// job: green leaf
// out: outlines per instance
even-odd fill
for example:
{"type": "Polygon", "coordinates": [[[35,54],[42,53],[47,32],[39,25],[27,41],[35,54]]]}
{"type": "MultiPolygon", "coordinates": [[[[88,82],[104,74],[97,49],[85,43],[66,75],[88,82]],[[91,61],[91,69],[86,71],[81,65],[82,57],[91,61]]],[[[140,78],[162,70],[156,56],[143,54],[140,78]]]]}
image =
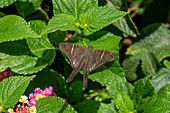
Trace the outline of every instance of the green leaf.
{"type": "Polygon", "coordinates": [[[136,82],[134,84],[135,89],[134,87],[134,89],[136,93],[138,93],[141,98],[142,100],[142,98],[146,98],[148,96],[152,96],[154,93],[154,89],[152,85],[151,84],[150,80],[150,76],[146,76],[145,78],[140,79],[136,82]]]}
{"type": "Polygon", "coordinates": [[[97,7],[98,3],[98,1],[96,0],[52,0],[53,2],[53,9],[54,15],[56,15],[62,13],[66,14],[71,15],[77,19],[81,13],[85,12],[92,8],[93,7],[97,7]]]}
{"type": "Polygon", "coordinates": [[[25,90],[29,83],[35,76],[35,75],[33,76],[26,77],[22,76],[15,76],[4,79],[1,83],[0,81],[0,105],[3,109],[4,112],[6,109],[6,112],[9,108],[13,108],[18,102],[25,90]]]}
{"type": "Polygon", "coordinates": [[[133,81],[137,79],[137,73],[136,75],[137,68],[140,63],[139,60],[140,62],[140,58],[136,57],[130,57],[126,59],[123,61],[123,68],[126,75],[126,78],[131,81],[133,81]]]}
{"type": "Polygon", "coordinates": [[[160,61],[162,61],[163,58],[170,56],[170,39],[169,41],[170,37],[170,32],[164,24],[152,24],[148,26],[142,30],[141,35],[142,35],[141,38],[145,38],[140,40],[140,41],[133,44],[128,48],[127,53],[128,54],[134,55],[138,53],[142,52],[143,49],[145,49],[154,54],[155,57],[160,61]]]}
{"type": "Polygon", "coordinates": [[[3,71],[4,69],[5,68],[10,67],[13,72],[20,74],[25,74],[23,75],[35,73],[41,70],[47,66],[48,65],[46,61],[45,63],[43,58],[39,58],[39,59],[34,55],[32,53],[29,49],[28,44],[27,46],[26,40],[19,40],[21,41],[8,42],[4,42],[0,44],[0,59],[3,59],[0,62],[0,71],[3,71]]]}
{"type": "Polygon", "coordinates": [[[79,18],[80,28],[84,30],[83,31],[84,35],[88,35],[92,34],[97,31],[98,31],[103,28],[107,26],[113,22],[119,19],[127,14],[126,12],[121,11],[114,9],[110,7],[96,7],[91,9],[87,12],[81,14],[79,18]]]}
{"type": "Polygon", "coordinates": [[[60,74],[56,71],[48,68],[46,68],[36,74],[36,76],[32,82],[30,84],[26,91],[27,96],[28,95],[33,92],[34,92],[34,89],[38,87],[41,87],[39,88],[44,89],[50,86],[52,86],[54,88],[54,92],[55,92],[57,96],[66,97],[68,96],[68,92],[67,85],[65,78],[60,74]]]}
{"type": "MultiPolygon", "coordinates": [[[[113,23],[114,27],[115,26],[124,33],[129,36],[133,37],[137,37],[138,34],[139,36],[139,32],[136,26],[132,20],[130,16],[130,14],[127,14],[126,16],[120,19],[113,23]]],[[[107,0],[106,6],[108,6],[124,11],[128,11],[128,8],[126,0],[107,0]]]]}
{"type": "Polygon", "coordinates": [[[149,113],[168,113],[170,110],[170,100],[169,102],[170,98],[169,94],[170,92],[170,84],[167,84],[167,85],[161,88],[158,93],[158,97],[151,107],[149,111],[149,113]]]}
{"type": "Polygon", "coordinates": [[[12,4],[18,0],[0,0],[0,8],[6,7],[12,4]]]}
{"type": "Polygon", "coordinates": [[[39,35],[32,30],[31,29],[30,27],[23,18],[20,17],[15,15],[9,15],[7,16],[6,16],[2,18],[0,18],[0,43],[7,41],[21,40],[22,39],[28,37],[40,37],[39,35]]]}
{"type": "Polygon", "coordinates": [[[28,0],[24,1],[17,1],[15,4],[16,7],[20,15],[23,15],[21,16],[26,17],[33,13],[37,11],[37,9],[41,7],[42,0],[33,0],[29,1],[31,0],[28,0]]]}
{"type": "Polygon", "coordinates": [[[116,103],[116,107],[119,111],[121,113],[127,113],[134,112],[134,106],[133,102],[128,95],[122,94],[121,93],[117,96],[116,103]]]}
{"type": "Polygon", "coordinates": [[[115,104],[113,100],[112,101],[112,102],[108,104],[102,103],[100,103],[100,107],[97,113],[116,113],[115,106],[115,104]]]}
{"type": "Polygon", "coordinates": [[[76,31],[77,29],[75,25],[74,26],[75,22],[75,18],[73,16],[64,14],[60,14],[53,16],[52,19],[51,18],[48,24],[48,26],[46,26],[44,30],[43,30],[41,34],[49,33],[54,32],[58,30],[64,31],[68,30],[72,31],[76,31]]]}
{"type": "Polygon", "coordinates": [[[96,101],[92,100],[88,100],[84,101],[80,103],[75,106],[75,110],[80,113],[97,113],[98,110],[100,106],[100,103],[96,101]]]}
{"type": "Polygon", "coordinates": [[[170,68],[170,61],[168,60],[164,60],[163,63],[166,67],[170,68]]]}
{"type": "Polygon", "coordinates": [[[72,103],[74,103],[82,98],[83,90],[83,84],[82,86],[83,82],[81,81],[74,81],[76,82],[72,82],[72,83],[69,87],[69,101],[72,103]]]}
{"type": "Polygon", "coordinates": [[[30,22],[29,20],[30,26],[37,34],[40,34],[44,28],[46,23],[41,20],[31,20],[30,22]]]}
{"type": "Polygon", "coordinates": [[[170,75],[169,77],[170,73],[170,69],[168,68],[163,68],[161,69],[156,73],[152,76],[151,82],[153,86],[155,89],[155,93],[156,93],[164,86],[168,84],[170,84],[170,75]]]}
{"type": "Polygon", "coordinates": [[[160,68],[158,67],[162,67],[160,66],[161,64],[159,62],[152,53],[149,53],[146,49],[142,49],[144,50],[141,50],[140,55],[140,57],[142,61],[142,68],[145,75],[153,74],[160,68]]]}
{"type": "Polygon", "coordinates": [[[35,105],[37,112],[38,113],[50,113],[48,112],[55,113],[61,113],[59,112],[66,113],[76,113],[76,111],[68,104],[61,98],[52,96],[44,98],[38,100],[37,102],[36,100],[36,105],[35,105]]]}
{"type": "Polygon", "coordinates": [[[45,36],[40,37],[42,38],[27,38],[27,43],[29,47],[31,52],[39,58],[40,58],[42,57],[45,62],[51,65],[53,62],[56,56],[55,48],[53,46],[49,41],[47,37],[45,36]]]}

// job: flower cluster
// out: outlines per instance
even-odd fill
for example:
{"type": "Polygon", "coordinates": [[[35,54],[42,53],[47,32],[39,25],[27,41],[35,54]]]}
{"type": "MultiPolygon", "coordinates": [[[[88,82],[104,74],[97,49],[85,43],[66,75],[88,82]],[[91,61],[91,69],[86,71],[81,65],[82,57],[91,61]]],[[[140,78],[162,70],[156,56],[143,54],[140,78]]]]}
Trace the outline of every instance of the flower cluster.
{"type": "Polygon", "coordinates": [[[35,101],[45,97],[52,96],[56,96],[56,94],[52,91],[54,90],[53,87],[49,86],[51,87],[47,88],[43,91],[42,89],[38,88],[37,87],[34,91],[34,93],[30,93],[29,95],[29,99],[30,99],[28,102],[28,97],[26,96],[21,96],[21,99],[18,101],[22,103],[22,106],[19,104],[15,110],[17,112],[14,112],[14,110],[10,108],[8,109],[8,113],[36,113],[36,107],[34,107],[36,103],[35,101]],[[27,106],[25,105],[26,103],[27,105],[27,106]]]}
{"type": "Polygon", "coordinates": [[[36,93],[32,94],[34,93],[29,94],[29,98],[31,100],[27,102],[27,105],[30,106],[34,106],[36,104],[35,100],[38,100],[44,97],[52,96],[56,96],[56,94],[52,91],[54,90],[53,87],[49,86],[51,87],[47,88],[43,91],[41,90],[43,89],[37,88],[33,91],[36,93]]]}

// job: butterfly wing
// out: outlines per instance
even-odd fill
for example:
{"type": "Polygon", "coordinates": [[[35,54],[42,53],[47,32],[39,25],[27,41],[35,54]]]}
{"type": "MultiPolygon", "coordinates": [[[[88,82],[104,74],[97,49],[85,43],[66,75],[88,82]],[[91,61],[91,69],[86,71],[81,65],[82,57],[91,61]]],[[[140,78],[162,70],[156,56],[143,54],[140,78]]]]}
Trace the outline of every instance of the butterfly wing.
{"type": "Polygon", "coordinates": [[[74,68],[78,67],[79,65],[82,61],[84,55],[87,49],[81,46],[75,44],[69,43],[60,43],[59,46],[60,49],[66,54],[69,59],[71,63],[74,68]]]}
{"type": "Polygon", "coordinates": [[[114,53],[108,51],[102,50],[93,50],[91,55],[90,56],[90,60],[88,66],[88,70],[91,71],[95,69],[99,66],[109,61],[115,60],[117,57],[114,53]]]}

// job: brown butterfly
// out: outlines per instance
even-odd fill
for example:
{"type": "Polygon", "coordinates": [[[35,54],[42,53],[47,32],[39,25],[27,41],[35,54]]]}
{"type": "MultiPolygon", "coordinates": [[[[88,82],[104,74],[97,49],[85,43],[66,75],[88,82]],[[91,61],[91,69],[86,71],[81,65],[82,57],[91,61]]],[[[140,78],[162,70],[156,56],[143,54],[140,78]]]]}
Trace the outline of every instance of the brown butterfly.
{"type": "Polygon", "coordinates": [[[75,44],[69,43],[60,43],[59,46],[60,49],[66,54],[70,61],[74,69],[70,75],[67,79],[66,82],[68,83],[72,81],[73,79],[78,73],[82,68],[84,68],[83,77],[83,87],[86,88],[87,88],[88,78],[89,73],[93,70],[97,68],[99,66],[109,61],[115,60],[118,57],[113,53],[108,51],[102,50],[92,50],[92,46],[88,46],[88,48],[85,48],[81,46],[75,44]]]}

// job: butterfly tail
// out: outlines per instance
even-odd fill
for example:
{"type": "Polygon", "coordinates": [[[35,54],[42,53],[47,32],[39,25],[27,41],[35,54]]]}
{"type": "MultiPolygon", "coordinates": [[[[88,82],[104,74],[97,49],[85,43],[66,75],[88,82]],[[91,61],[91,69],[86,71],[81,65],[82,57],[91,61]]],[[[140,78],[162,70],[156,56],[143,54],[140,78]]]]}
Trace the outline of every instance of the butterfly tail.
{"type": "Polygon", "coordinates": [[[83,87],[86,88],[87,88],[88,82],[88,78],[89,72],[87,67],[85,65],[83,75],[83,87]]]}
{"type": "Polygon", "coordinates": [[[77,68],[75,68],[67,79],[66,81],[67,83],[71,82],[78,73],[83,66],[82,63],[79,67],[78,65],[77,68]]]}

